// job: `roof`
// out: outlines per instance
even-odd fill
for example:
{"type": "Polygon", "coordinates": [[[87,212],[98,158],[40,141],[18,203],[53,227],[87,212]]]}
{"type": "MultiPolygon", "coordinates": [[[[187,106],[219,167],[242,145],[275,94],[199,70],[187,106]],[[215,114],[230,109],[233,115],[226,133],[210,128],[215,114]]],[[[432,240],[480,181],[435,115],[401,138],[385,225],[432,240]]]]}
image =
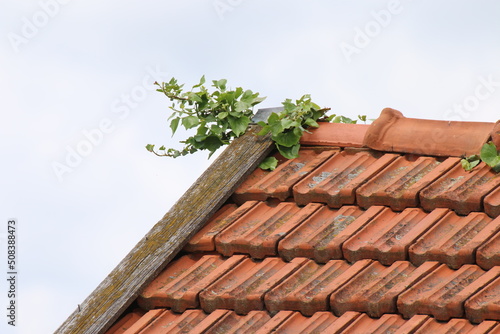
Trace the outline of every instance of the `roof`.
{"type": "MultiPolygon", "coordinates": [[[[231,170],[215,175],[212,170],[189,190],[188,194],[204,191],[177,205],[143,240],[142,252],[131,252],[126,264],[137,258],[137,267],[153,262],[157,264],[132,289],[131,282],[123,282],[127,296],[96,332],[113,334],[126,333],[404,333],[453,332],[500,333],[500,176],[483,163],[468,173],[460,165],[460,156],[479,153],[481,146],[489,140],[500,143],[500,123],[435,121],[406,118],[398,111],[384,108],[380,117],[371,124],[324,124],[304,136],[299,158],[287,160],[270,150],[269,142],[247,134],[248,146],[233,142],[229,149],[246,147],[241,154],[247,159],[233,168],[241,173],[233,176],[231,170]],[[268,154],[274,154],[280,163],[274,171],[262,171],[255,165],[268,154]],[[197,211],[196,217],[178,218],[187,211],[197,211]],[[232,181],[225,185],[211,184],[218,178],[232,181]],[[157,238],[163,232],[163,246],[157,238]],[[206,197],[219,195],[217,201],[206,197]]],[[[92,319],[94,299],[112,286],[117,299],[124,295],[110,281],[118,279],[121,266],[93,297],[88,298],[84,316],[74,315],[60,329],[61,334],[84,317],[92,319]]],[[[132,277],[138,269],[129,268],[132,277]]],[[[222,160],[235,155],[233,150],[222,160]]]]}

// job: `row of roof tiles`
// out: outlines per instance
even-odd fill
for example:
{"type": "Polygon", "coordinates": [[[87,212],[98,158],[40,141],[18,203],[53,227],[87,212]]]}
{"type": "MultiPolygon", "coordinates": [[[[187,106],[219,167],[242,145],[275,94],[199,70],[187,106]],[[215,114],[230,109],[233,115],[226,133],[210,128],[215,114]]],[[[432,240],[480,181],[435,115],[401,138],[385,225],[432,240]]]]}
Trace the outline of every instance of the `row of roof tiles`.
{"type": "Polygon", "coordinates": [[[500,334],[500,323],[493,321],[485,321],[477,326],[464,319],[453,319],[447,322],[439,322],[427,315],[416,315],[407,320],[396,314],[387,314],[378,319],[374,319],[358,312],[349,311],[339,317],[329,312],[317,312],[311,317],[306,317],[297,312],[289,311],[282,311],[271,317],[266,311],[252,311],[245,315],[239,315],[229,310],[217,310],[209,314],[199,310],[189,310],[179,314],[168,310],[158,309],[145,313],[141,310],[130,313],[111,328],[106,334],[143,334],[156,333],[225,334],[244,333],[267,334],[273,333],[280,334],[300,334],[327,333],[334,334],[339,333],[350,334],[385,334],[389,333],[398,334],[447,333],[468,334],[500,334]]]}
{"type": "Polygon", "coordinates": [[[191,252],[214,251],[226,256],[237,254],[247,254],[254,258],[261,259],[267,256],[279,256],[288,262],[297,257],[306,257],[321,263],[334,259],[345,259],[352,262],[364,259],[374,259],[385,265],[392,265],[395,261],[408,260],[417,266],[427,261],[437,261],[455,269],[465,264],[475,264],[486,270],[500,265],[500,217],[493,219],[484,213],[474,212],[462,217],[448,209],[438,208],[428,213],[419,208],[408,208],[399,213],[383,206],[373,206],[365,210],[358,207],[349,205],[334,209],[319,203],[311,203],[303,207],[291,202],[270,203],[257,201],[249,201],[240,206],[229,204],[223,207],[188,243],[184,250],[191,252]]]}
{"type": "Polygon", "coordinates": [[[341,151],[335,148],[301,149],[299,158],[285,161],[280,158],[280,163],[274,171],[255,170],[235,192],[232,199],[239,204],[249,200],[265,200],[273,197],[282,201],[291,197],[298,205],[305,205],[312,202],[326,203],[329,207],[338,208],[344,205],[355,204],[365,209],[377,204],[387,206],[397,211],[420,206],[428,212],[436,208],[449,208],[462,215],[477,211],[483,211],[492,217],[500,216],[500,176],[484,163],[479,164],[475,169],[469,172],[463,169],[458,157],[441,158],[424,156],[383,153],[366,149],[346,149],[341,151]]]}
{"type": "Polygon", "coordinates": [[[401,313],[406,319],[418,314],[430,315],[439,320],[446,321],[452,318],[465,317],[476,324],[484,320],[500,320],[500,265],[486,271],[475,265],[465,265],[456,271],[434,261],[429,261],[417,267],[407,261],[396,261],[390,266],[384,266],[379,261],[361,260],[351,264],[343,260],[332,260],[322,265],[306,258],[296,258],[289,262],[274,257],[256,261],[244,255],[235,255],[228,258],[217,255],[190,254],[182,257],[159,275],[142,293],[138,299],[139,305],[144,309],[167,308],[175,312],[183,312],[188,309],[200,308],[209,313],[222,309],[234,310],[238,315],[257,310],[266,310],[271,314],[286,310],[299,311],[307,317],[321,311],[331,311],[338,317],[349,311],[363,312],[372,317],[378,317],[390,313],[401,313]],[[191,264],[187,269],[185,264],[191,264]]]}

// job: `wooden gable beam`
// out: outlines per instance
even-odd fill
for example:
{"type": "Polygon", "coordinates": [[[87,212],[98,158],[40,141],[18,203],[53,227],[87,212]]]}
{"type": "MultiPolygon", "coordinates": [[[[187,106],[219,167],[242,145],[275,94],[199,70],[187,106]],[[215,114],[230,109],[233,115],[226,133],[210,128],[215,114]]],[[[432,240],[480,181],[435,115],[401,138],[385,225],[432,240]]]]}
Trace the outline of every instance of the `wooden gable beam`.
{"type": "Polygon", "coordinates": [[[272,150],[273,144],[268,136],[257,136],[258,127],[252,126],[246,134],[234,140],[176,203],[171,209],[138,243],[134,248],[83,302],[56,331],[56,334],[69,333],[73,334],[86,333],[99,334],[104,333],[131,304],[142,290],[146,286],[154,279],[179,252],[190,239],[203,225],[225,202],[243,180],[272,150]]]}

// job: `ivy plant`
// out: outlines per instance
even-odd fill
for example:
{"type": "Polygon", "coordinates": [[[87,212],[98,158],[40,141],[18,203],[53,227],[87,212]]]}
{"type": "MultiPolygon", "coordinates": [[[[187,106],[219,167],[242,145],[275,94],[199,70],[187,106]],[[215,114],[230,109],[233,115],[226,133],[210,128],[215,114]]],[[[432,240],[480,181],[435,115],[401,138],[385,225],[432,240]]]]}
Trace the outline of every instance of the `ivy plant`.
{"type": "MultiPolygon", "coordinates": [[[[173,111],[169,118],[172,136],[181,124],[186,130],[195,129],[195,134],[182,141],[184,147],[180,150],[163,146],[156,150],[154,145],[148,144],[145,149],[159,156],[177,157],[194,153],[200,150],[208,150],[210,156],[219,148],[245,133],[254,115],[253,107],[263,101],[266,97],[260,97],[258,93],[238,87],[234,89],[227,89],[227,79],[212,80],[213,93],[209,91],[205,86],[206,81],[203,75],[198,84],[194,85],[189,91],[185,91],[175,78],[166,83],[154,83],[160,88],[156,90],[162,93],[173,103],[170,107],[173,111]]],[[[303,95],[300,99],[293,101],[287,98],[283,103],[283,110],[278,113],[272,113],[266,122],[257,123],[263,128],[258,135],[270,134],[278,150],[285,158],[292,159],[298,157],[301,137],[308,127],[318,127],[318,121],[324,121],[342,123],[354,123],[358,121],[342,116],[325,114],[330,108],[321,108],[311,100],[310,95],[303,95]]],[[[273,157],[269,157],[262,162],[260,168],[274,170],[278,161],[273,157]]],[[[358,116],[359,120],[366,122],[366,116],[358,116]]]]}
{"type": "Polygon", "coordinates": [[[500,173],[500,153],[496,146],[493,142],[489,142],[484,144],[479,155],[473,155],[468,157],[461,160],[462,167],[467,171],[471,170],[475,167],[482,161],[493,169],[496,173],[500,173]]]}

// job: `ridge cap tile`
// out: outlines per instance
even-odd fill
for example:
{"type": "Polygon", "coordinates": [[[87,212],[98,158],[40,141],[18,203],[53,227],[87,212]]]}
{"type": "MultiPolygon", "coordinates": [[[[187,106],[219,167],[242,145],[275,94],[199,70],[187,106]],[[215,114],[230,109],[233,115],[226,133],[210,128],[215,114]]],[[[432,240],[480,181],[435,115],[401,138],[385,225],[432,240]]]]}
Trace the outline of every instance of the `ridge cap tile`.
{"type": "Polygon", "coordinates": [[[370,126],[369,124],[352,124],[340,123],[318,122],[319,126],[318,128],[309,128],[308,131],[304,133],[300,140],[301,145],[322,145],[344,147],[364,147],[364,137],[370,126]]]}
{"type": "Polygon", "coordinates": [[[484,122],[441,121],[425,119],[407,118],[399,111],[389,108],[384,108],[380,115],[369,127],[364,138],[364,144],[373,149],[381,151],[410,153],[437,156],[449,156],[458,157],[474,155],[479,153],[483,144],[488,141],[496,123],[484,122]]]}

